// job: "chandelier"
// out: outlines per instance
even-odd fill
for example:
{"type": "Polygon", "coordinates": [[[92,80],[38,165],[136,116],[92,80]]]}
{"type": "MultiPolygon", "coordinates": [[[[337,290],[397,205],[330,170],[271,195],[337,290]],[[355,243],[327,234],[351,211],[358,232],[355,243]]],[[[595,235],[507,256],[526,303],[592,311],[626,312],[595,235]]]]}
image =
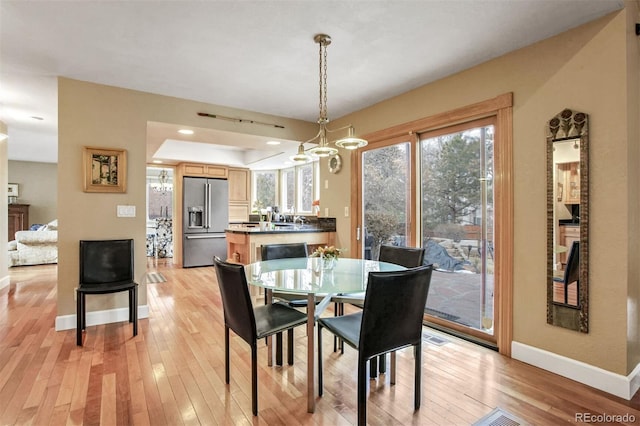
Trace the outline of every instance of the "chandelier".
{"type": "Polygon", "coordinates": [[[293,161],[299,163],[305,163],[313,158],[305,152],[304,144],[319,140],[318,144],[307,151],[317,157],[327,157],[338,153],[338,149],[330,146],[328,140],[327,133],[336,131],[347,130],[347,137],[339,139],[335,143],[337,147],[353,150],[367,145],[367,141],[363,139],[355,137],[355,129],[351,124],[337,129],[332,130],[327,127],[329,120],[327,112],[327,47],[331,42],[331,37],[325,34],[316,34],[314,40],[319,46],[319,117],[317,121],[320,127],[318,133],[312,138],[304,142],[299,145],[297,154],[289,158],[293,161]]]}
{"type": "Polygon", "coordinates": [[[160,193],[161,195],[165,195],[170,189],[169,181],[169,177],[168,173],[166,169],[161,169],[161,170],[158,175],[158,183],[160,184],[153,185],[153,187],[154,191],[160,193]]]}

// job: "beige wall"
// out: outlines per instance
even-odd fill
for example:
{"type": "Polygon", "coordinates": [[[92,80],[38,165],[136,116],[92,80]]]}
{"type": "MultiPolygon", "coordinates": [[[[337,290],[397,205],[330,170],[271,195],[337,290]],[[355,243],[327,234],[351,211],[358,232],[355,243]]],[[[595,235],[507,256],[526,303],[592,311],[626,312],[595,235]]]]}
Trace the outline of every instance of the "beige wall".
{"type": "MultiPolygon", "coordinates": [[[[635,2],[629,2],[627,9],[526,48],[391,99],[335,121],[332,128],[352,121],[360,135],[488,99],[507,92],[514,92],[513,124],[514,146],[514,340],[596,366],[618,374],[628,374],[638,361],[637,307],[640,297],[639,281],[633,267],[637,263],[638,207],[638,94],[637,40],[629,35],[638,10],[635,2]],[[590,334],[583,334],[546,324],[546,265],[545,122],[567,106],[590,114],[591,137],[590,334]]],[[[63,79],[59,80],[59,206],[78,206],[60,209],[59,315],[74,313],[73,288],[77,275],[77,241],[82,238],[134,236],[137,244],[136,265],[144,265],[144,214],[134,219],[115,218],[115,204],[134,204],[141,213],[144,208],[144,141],[146,120],[161,121],[204,127],[214,125],[195,118],[197,103],[63,79]],[[81,192],[81,145],[127,148],[129,152],[129,189],[127,194],[88,194],[81,192]]],[[[350,153],[343,151],[343,170],[337,175],[328,174],[326,161],[321,162],[321,192],[322,214],[327,206],[338,219],[338,245],[349,248],[350,222],[344,215],[344,207],[350,205],[350,153]],[[326,178],[330,190],[323,189],[326,178]]],[[[298,123],[298,135],[314,134],[315,124],[298,123]]],[[[222,130],[249,131],[239,126],[222,130]]],[[[138,266],[137,277],[141,278],[145,268],[138,266]]],[[[141,304],[147,303],[142,289],[141,304]]],[[[212,110],[224,114],[223,107],[212,110]]]]}
{"type": "MultiPolygon", "coordinates": [[[[121,238],[135,238],[135,251],[136,279],[142,284],[146,266],[145,245],[145,233],[146,135],[147,121],[174,123],[197,127],[264,135],[282,139],[302,140],[317,131],[317,124],[156,95],[62,78],[58,79],[59,106],[58,111],[59,142],[58,153],[59,258],[58,271],[58,316],[75,315],[74,289],[77,284],[78,270],[78,241],[82,239],[121,238]],[[82,187],[82,146],[125,149],[128,155],[127,192],[122,194],[84,193],[82,187]],[[196,112],[208,112],[228,116],[240,116],[254,121],[273,122],[283,125],[283,129],[198,117],[196,112]],[[137,213],[136,218],[117,218],[116,205],[134,205],[137,213]]],[[[126,293],[88,299],[88,311],[103,310],[127,306],[126,293]]],[[[141,286],[139,304],[146,305],[146,288],[141,286]]]]}
{"type": "MultiPolygon", "coordinates": [[[[8,249],[8,214],[0,214],[0,239],[3,254],[0,258],[0,289],[8,285],[9,280],[8,271],[8,258],[5,254],[8,249]]],[[[0,207],[2,211],[7,212],[7,199],[8,169],[7,165],[8,139],[0,139],[0,207]]],[[[4,122],[0,121],[0,133],[8,134],[7,126],[4,122]]]]}
{"type": "MultiPolygon", "coordinates": [[[[514,155],[514,340],[621,374],[628,375],[638,362],[638,321],[636,311],[639,299],[639,281],[634,266],[638,264],[637,247],[638,175],[638,87],[637,38],[630,36],[637,14],[636,4],[631,4],[629,8],[573,30],[378,104],[335,121],[335,127],[350,122],[363,134],[450,110],[510,92],[514,93],[513,123],[514,155]],[[546,243],[545,122],[566,107],[590,114],[591,153],[590,269],[590,334],[584,334],[548,325],[546,321],[546,243]]],[[[323,193],[320,200],[332,210],[340,210],[345,202],[343,194],[332,195],[323,193]]],[[[329,176],[331,188],[347,188],[349,184],[348,160],[342,174],[329,176]]],[[[348,225],[344,219],[339,224],[339,241],[346,246],[348,225]]]]}
{"type": "Polygon", "coordinates": [[[26,161],[8,161],[8,176],[9,182],[19,184],[19,196],[18,201],[23,204],[29,204],[29,225],[36,223],[41,224],[45,224],[57,218],[57,164],[53,163],[30,162],[26,161]]]}
{"type": "Polygon", "coordinates": [[[640,156],[640,39],[634,32],[636,22],[640,22],[640,1],[626,1],[627,8],[626,21],[628,29],[626,35],[627,54],[626,58],[627,68],[627,103],[626,118],[628,123],[627,132],[627,164],[628,176],[627,197],[629,201],[629,207],[627,238],[629,246],[630,262],[627,271],[628,292],[627,319],[628,359],[627,363],[628,369],[640,363],[640,269],[632,266],[640,264],[640,213],[640,193],[638,186],[640,179],[640,168],[637,163],[640,156]]]}

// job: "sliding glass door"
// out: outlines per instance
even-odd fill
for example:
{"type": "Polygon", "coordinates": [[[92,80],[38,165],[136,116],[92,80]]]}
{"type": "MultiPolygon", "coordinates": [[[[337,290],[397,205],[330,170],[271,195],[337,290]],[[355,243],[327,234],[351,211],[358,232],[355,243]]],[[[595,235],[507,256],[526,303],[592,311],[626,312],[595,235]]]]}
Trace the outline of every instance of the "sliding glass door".
{"type": "Polygon", "coordinates": [[[473,330],[482,334],[483,338],[493,341],[494,317],[494,262],[496,254],[494,244],[494,195],[493,186],[494,164],[493,155],[494,128],[492,124],[471,127],[455,128],[420,135],[421,244],[426,250],[426,261],[434,265],[435,269],[425,312],[437,323],[453,326],[464,331],[473,330]]]}
{"type": "Polygon", "coordinates": [[[409,142],[402,141],[364,150],[362,154],[362,193],[363,233],[362,237],[363,255],[364,259],[378,259],[380,244],[405,245],[410,244],[410,171],[411,147],[409,142]]]}

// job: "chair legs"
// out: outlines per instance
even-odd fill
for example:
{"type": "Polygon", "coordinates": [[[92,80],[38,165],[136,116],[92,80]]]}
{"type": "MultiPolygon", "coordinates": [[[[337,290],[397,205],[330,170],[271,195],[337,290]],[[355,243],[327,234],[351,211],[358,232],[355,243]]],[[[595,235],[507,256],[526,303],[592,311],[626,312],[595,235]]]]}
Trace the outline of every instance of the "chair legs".
{"type": "Polygon", "coordinates": [[[318,356],[318,380],[319,396],[321,397],[323,394],[323,374],[322,351],[322,326],[317,322],[318,336],[318,346],[317,350],[318,356]]]}
{"type": "MultiPolygon", "coordinates": [[[[359,426],[366,426],[366,397],[367,377],[366,379],[367,370],[366,366],[367,364],[365,360],[359,360],[358,365],[357,394],[357,413],[358,422],[357,420],[359,426]]],[[[372,361],[376,358],[374,358],[370,361],[372,361]]]]}
{"type": "Polygon", "coordinates": [[[276,362],[275,362],[277,366],[282,366],[282,359],[283,353],[282,355],[283,347],[283,338],[282,333],[277,333],[276,336],[276,362]]]}
{"type": "Polygon", "coordinates": [[[254,416],[257,416],[258,412],[258,406],[257,383],[257,344],[254,342],[251,346],[251,365],[252,363],[251,369],[252,379],[251,377],[252,383],[252,411],[254,416]]]}
{"type": "MultiPolygon", "coordinates": [[[[357,378],[357,395],[358,425],[366,426],[367,371],[367,360],[359,360],[357,378]]],[[[415,388],[414,392],[414,409],[419,410],[421,403],[421,344],[414,346],[415,370],[414,384],[415,388]]],[[[323,369],[322,346],[322,327],[318,322],[318,335],[317,339],[318,343],[318,391],[320,398],[323,394],[323,369]]],[[[392,351],[390,357],[390,381],[391,385],[395,385],[396,381],[396,351],[392,351]]],[[[373,365],[377,363],[377,358],[375,357],[368,361],[373,365]]]]}
{"type": "Polygon", "coordinates": [[[82,346],[82,334],[85,327],[84,297],[84,294],[76,290],[76,309],[77,331],[77,346],[82,346]]]}
{"type": "Polygon", "coordinates": [[[230,334],[229,327],[225,325],[225,383],[228,384],[230,383],[230,367],[229,363],[230,359],[229,353],[230,351],[229,346],[230,340],[229,336],[230,334]]]}
{"type": "MultiPolygon", "coordinates": [[[[414,405],[414,409],[417,410],[420,408],[421,402],[421,353],[422,355],[421,347],[421,343],[419,343],[414,347],[415,369],[415,376],[414,405]]],[[[395,357],[395,352],[393,354],[395,357]]]]}
{"type": "Polygon", "coordinates": [[[294,361],[294,330],[290,328],[287,332],[287,336],[288,340],[287,344],[288,354],[288,365],[293,365],[294,361]]]}
{"type": "MultiPolygon", "coordinates": [[[[83,346],[83,332],[86,328],[86,294],[83,292],[76,289],[76,335],[77,346],[83,346]]],[[[128,319],[129,323],[132,323],[133,329],[133,336],[137,336],[138,332],[138,289],[136,285],[134,287],[128,290],[128,296],[129,306],[128,319]]]]}

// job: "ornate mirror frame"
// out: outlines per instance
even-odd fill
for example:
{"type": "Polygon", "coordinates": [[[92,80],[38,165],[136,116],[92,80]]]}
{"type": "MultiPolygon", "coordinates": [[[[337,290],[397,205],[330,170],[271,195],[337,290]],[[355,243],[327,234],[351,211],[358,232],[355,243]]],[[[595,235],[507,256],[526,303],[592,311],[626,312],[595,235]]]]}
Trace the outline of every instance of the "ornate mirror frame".
{"type": "MultiPolygon", "coordinates": [[[[588,333],[588,309],[589,305],[588,290],[588,275],[589,182],[589,132],[588,128],[589,118],[587,114],[569,109],[564,109],[547,123],[547,275],[547,323],[581,332],[588,333]],[[555,147],[560,148],[563,142],[579,149],[579,168],[573,163],[572,173],[575,180],[579,174],[579,204],[576,200],[565,207],[575,211],[571,220],[575,228],[576,221],[579,226],[579,269],[576,301],[568,303],[566,298],[562,300],[554,299],[554,277],[562,277],[563,273],[558,266],[566,267],[558,259],[567,257],[571,247],[560,245],[560,222],[557,207],[562,206],[567,193],[571,190],[576,197],[575,182],[571,182],[571,187],[564,188],[559,176],[561,166],[566,167],[553,160],[555,147]],[[575,208],[575,204],[579,205],[579,211],[575,208]],[[558,253],[567,253],[562,256],[558,253]]],[[[556,284],[556,288],[562,288],[566,295],[566,286],[556,284]]]]}

